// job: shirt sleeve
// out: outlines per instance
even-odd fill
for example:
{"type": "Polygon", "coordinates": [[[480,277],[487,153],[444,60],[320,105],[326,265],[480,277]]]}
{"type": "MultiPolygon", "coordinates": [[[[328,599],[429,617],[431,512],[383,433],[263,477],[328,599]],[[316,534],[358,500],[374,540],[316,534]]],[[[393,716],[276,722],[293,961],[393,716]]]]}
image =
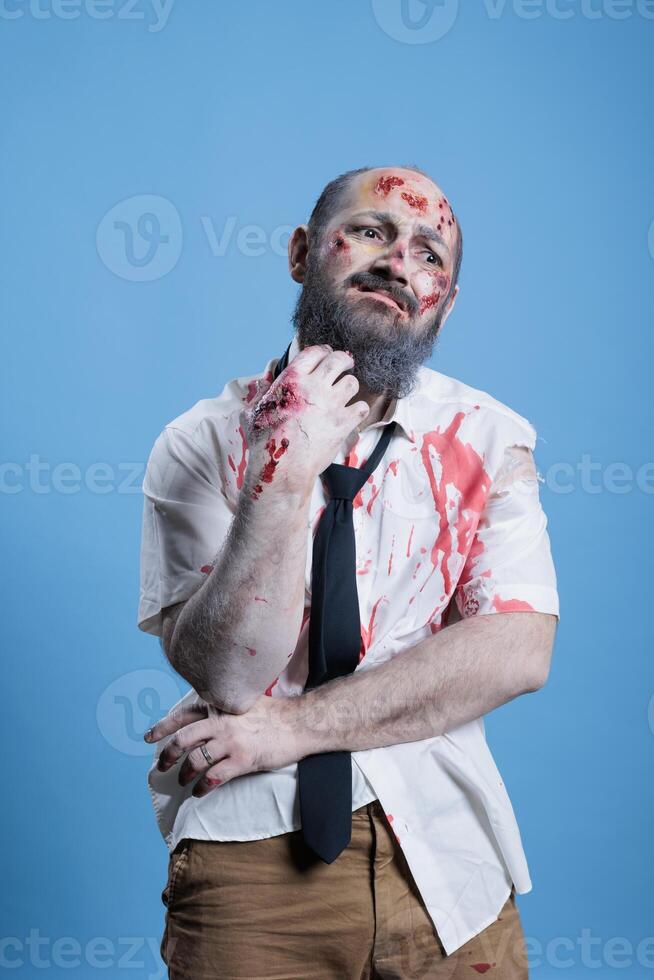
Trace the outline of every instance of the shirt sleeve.
{"type": "Polygon", "coordinates": [[[162,608],[188,599],[199,588],[212,568],[215,559],[227,535],[235,509],[226,496],[219,466],[195,441],[192,435],[181,429],[166,427],[158,437],[149,456],[142,488],[143,500],[140,563],[140,592],[137,625],[142,631],[158,636],[162,635],[162,608]]]}
{"type": "Polygon", "coordinates": [[[547,529],[547,520],[540,502],[538,477],[531,448],[524,445],[506,447],[502,462],[494,479],[455,592],[456,605],[462,617],[499,612],[532,611],[554,614],[559,618],[559,603],[556,577],[547,529]]]}

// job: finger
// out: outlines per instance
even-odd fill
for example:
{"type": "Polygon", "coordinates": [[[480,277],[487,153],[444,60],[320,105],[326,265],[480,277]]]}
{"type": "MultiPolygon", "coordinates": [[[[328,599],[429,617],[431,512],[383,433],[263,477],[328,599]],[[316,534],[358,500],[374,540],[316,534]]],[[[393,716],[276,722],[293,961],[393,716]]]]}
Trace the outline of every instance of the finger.
{"type": "MultiPolygon", "coordinates": [[[[190,751],[188,755],[184,760],[178,774],[178,783],[183,786],[194,780],[198,775],[207,771],[210,767],[200,748],[196,747],[190,751]]],[[[222,748],[216,740],[207,742],[206,747],[210,754],[213,761],[210,766],[214,766],[219,762],[223,760],[227,755],[226,749],[222,748]]]]}
{"type": "Polygon", "coordinates": [[[346,404],[345,409],[346,412],[351,413],[351,417],[353,428],[360,424],[370,413],[370,407],[365,400],[358,400],[350,405],[346,404]]]}
{"type": "Polygon", "coordinates": [[[173,733],[182,727],[203,718],[208,718],[208,708],[205,702],[197,701],[171,710],[167,715],[144,733],[144,740],[150,743],[155,742],[165,736],[173,733]]]}
{"type": "Polygon", "coordinates": [[[288,366],[296,367],[304,373],[309,373],[328,356],[333,352],[333,348],[327,344],[318,344],[308,346],[299,351],[288,366]]]}
{"type": "Polygon", "coordinates": [[[214,719],[204,719],[188,724],[169,740],[162,749],[157,762],[157,770],[166,771],[178,762],[182,755],[192,750],[216,735],[216,725],[214,719]]]}
{"type": "Polygon", "coordinates": [[[348,402],[358,394],[360,386],[358,379],[352,374],[346,373],[338,380],[333,385],[333,391],[339,395],[343,405],[347,405],[348,402]]]}
{"type": "Polygon", "coordinates": [[[353,370],[354,364],[354,358],[352,354],[348,352],[340,350],[332,351],[317,364],[312,373],[312,377],[327,381],[333,382],[345,372],[353,370]]]}
{"type": "Polygon", "coordinates": [[[194,787],[192,793],[193,797],[200,797],[205,796],[217,787],[221,785],[240,774],[234,766],[230,758],[226,757],[220,764],[211,766],[194,787]]]}

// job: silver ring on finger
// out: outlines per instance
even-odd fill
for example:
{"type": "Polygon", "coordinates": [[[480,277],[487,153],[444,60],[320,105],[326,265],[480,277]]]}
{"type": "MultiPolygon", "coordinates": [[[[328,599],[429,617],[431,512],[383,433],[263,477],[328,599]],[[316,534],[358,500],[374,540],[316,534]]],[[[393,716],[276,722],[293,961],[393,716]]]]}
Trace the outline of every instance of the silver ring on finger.
{"type": "Polygon", "coordinates": [[[214,761],[207,747],[206,743],[202,743],[199,747],[206,761],[209,766],[213,765],[214,761]]]}

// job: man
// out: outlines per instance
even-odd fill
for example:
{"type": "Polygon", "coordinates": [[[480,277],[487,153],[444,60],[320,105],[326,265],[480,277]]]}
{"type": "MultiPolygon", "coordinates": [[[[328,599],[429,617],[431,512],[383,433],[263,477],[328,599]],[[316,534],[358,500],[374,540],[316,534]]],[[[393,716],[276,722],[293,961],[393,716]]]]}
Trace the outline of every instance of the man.
{"type": "Polygon", "coordinates": [[[462,233],[447,197],[425,173],[410,166],[351,170],[325,187],[307,224],[297,227],[289,240],[289,272],[302,287],[294,314],[296,333],[284,357],[272,357],[260,372],[230,381],[217,398],[203,400],[165,427],[151,451],[145,481],[139,628],[159,636],[172,666],[193,688],[145,737],[158,745],[148,779],[158,821],[170,852],[162,953],[172,977],[466,977],[488,972],[499,979],[528,976],[516,894],[530,891],[531,882],[512,806],[485,741],[483,716],[493,708],[545,684],[558,616],[556,581],[532,453],[537,435],[529,422],[493,397],[423,365],[457,299],[462,233]],[[389,425],[391,438],[381,460],[352,501],[361,644],[356,670],[309,688],[312,561],[317,526],[330,500],[320,475],[333,463],[363,468],[389,425]],[[351,841],[334,860],[320,859],[305,842],[298,803],[299,760],[344,751],[352,760],[351,841]]]}

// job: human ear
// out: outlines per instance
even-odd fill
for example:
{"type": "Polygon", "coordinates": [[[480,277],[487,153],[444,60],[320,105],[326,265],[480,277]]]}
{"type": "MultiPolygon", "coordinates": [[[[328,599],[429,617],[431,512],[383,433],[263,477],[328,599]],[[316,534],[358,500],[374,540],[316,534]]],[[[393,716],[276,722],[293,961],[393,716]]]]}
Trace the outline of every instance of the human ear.
{"type": "Polygon", "coordinates": [[[308,225],[299,225],[293,232],[290,237],[288,245],[288,264],[291,277],[298,283],[303,283],[305,278],[308,249],[308,225]]]}

